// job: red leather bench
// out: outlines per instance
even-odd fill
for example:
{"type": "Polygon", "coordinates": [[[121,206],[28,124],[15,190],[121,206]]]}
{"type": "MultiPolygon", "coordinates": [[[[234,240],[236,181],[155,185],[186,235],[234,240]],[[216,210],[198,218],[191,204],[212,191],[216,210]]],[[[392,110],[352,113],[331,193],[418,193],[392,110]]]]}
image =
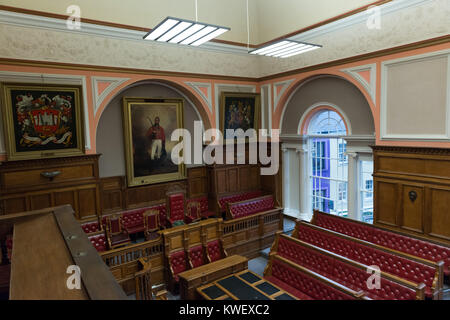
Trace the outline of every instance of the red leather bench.
{"type": "MultiPolygon", "coordinates": [[[[153,206],[135,209],[130,210],[120,213],[123,226],[128,232],[130,234],[140,232],[145,230],[144,224],[143,213],[148,210],[155,209],[159,211],[160,227],[165,228],[167,223],[166,210],[166,206],[163,202],[162,204],[158,204],[153,206]]],[[[106,228],[106,216],[102,216],[102,222],[103,230],[107,229],[106,228]]]]}
{"type": "Polygon", "coordinates": [[[206,196],[203,197],[187,199],[186,201],[186,205],[187,205],[191,202],[199,202],[200,204],[201,214],[203,218],[207,218],[216,216],[215,212],[209,210],[208,200],[206,196]]]}
{"type": "Polygon", "coordinates": [[[266,273],[265,278],[269,281],[302,300],[349,300],[364,299],[364,292],[356,292],[344,286],[334,283],[330,280],[305,268],[299,266],[295,266],[279,256],[273,255],[269,263],[269,269],[266,273]]]}
{"type": "Polygon", "coordinates": [[[232,219],[236,219],[246,217],[255,214],[263,212],[274,209],[274,200],[272,195],[269,195],[261,197],[243,201],[234,203],[227,203],[228,208],[227,213],[227,219],[231,220],[232,219]]]}
{"type": "Polygon", "coordinates": [[[379,291],[377,288],[369,289],[367,285],[367,281],[371,274],[367,273],[368,266],[356,262],[352,262],[347,259],[309,244],[279,233],[271,251],[297,264],[322,275],[355,291],[364,291],[369,298],[376,300],[409,300],[424,299],[424,285],[413,286],[404,281],[382,274],[380,281],[381,287],[379,291]]]}
{"type": "Polygon", "coordinates": [[[433,262],[410,256],[357,239],[298,220],[293,236],[300,240],[369,266],[374,265],[379,267],[383,272],[394,275],[417,284],[424,283],[426,296],[430,298],[436,298],[440,297],[443,284],[443,278],[442,271],[443,263],[437,264],[433,262]]]}
{"type": "Polygon", "coordinates": [[[88,238],[91,242],[94,247],[99,252],[107,251],[108,250],[106,237],[105,236],[104,232],[103,232],[92,235],[89,235],[88,238]]]}
{"type": "Polygon", "coordinates": [[[194,268],[204,265],[205,263],[204,251],[202,245],[198,245],[198,246],[193,247],[188,250],[189,265],[191,269],[194,268]]]}
{"type": "Polygon", "coordinates": [[[90,222],[87,222],[82,224],[81,227],[86,234],[90,234],[95,233],[101,231],[101,227],[98,221],[94,221],[90,222]]]}
{"type": "Polygon", "coordinates": [[[262,192],[260,191],[249,191],[251,192],[246,192],[227,196],[221,197],[218,200],[218,204],[220,212],[225,212],[227,208],[227,204],[230,203],[239,202],[262,196],[262,192]]]}
{"type": "Polygon", "coordinates": [[[374,226],[373,225],[328,214],[317,211],[315,210],[312,223],[321,227],[341,233],[382,246],[389,248],[435,262],[444,261],[444,275],[450,275],[450,247],[424,240],[412,237],[412,236],[391,231],[374,226]]]}

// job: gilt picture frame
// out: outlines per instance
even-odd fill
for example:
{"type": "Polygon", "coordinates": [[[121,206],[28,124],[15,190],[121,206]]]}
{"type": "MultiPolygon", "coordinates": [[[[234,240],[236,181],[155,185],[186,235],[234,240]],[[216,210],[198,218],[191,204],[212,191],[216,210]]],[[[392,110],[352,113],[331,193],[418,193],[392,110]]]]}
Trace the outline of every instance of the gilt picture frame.
{"type": "Polygon", "coordinates": [[[1,107],[7,157],[8,161],[74,156],[85,154],[84,138],[82,90],[81,86],[49,84],[2,83],[0,87],[1,93],[1,107]]]}
{"type": "Polygon", "coordinates": [[[123,121],[125,154],[127,177],[127,182],[129,187],[160,183],[185,179],[186,175],[185,170],[185,166],[183,163],[177,164],[173,162],[171,157],[172,149],[182,141],[171,141],[171,136],[174,130],[183,128],[183,99],[157,99],[145,98],[123,97],[123,121]]]}
{"type": "Polygon", "coordinates": [[[241,129],[245,132],[249,129],[260,130],[261,100],[259,93],[246,93],[226,92],[222,92],[220,102],[220,129],[224,136],[224,141],[231,140],[226,134],[226,130],[230,129],[234,130],[241,129]]]}

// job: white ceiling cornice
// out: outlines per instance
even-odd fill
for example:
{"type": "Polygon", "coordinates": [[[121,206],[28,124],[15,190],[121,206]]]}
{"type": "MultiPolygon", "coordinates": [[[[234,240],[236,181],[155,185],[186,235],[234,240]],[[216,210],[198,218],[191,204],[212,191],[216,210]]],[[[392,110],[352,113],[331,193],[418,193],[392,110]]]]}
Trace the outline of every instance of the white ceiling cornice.
{"type": "MultiPolygon", "coordinates": [[[[26,27],[41,28],[80,34],[101,36],[142,42],[146,32],[82,22],[80,30],[69,30],[66,24],[66,20],[22,13],[0,10],[0,23],[26,27]]],[[[368,16],[366,11],[364,11],[330,23],[296,35],[288,38],[292,40],[305,41],[358,24],[363,23],[367,20],[368,16]]],[[[198,48],[190,48],[194,50],[202,49],[237,54],[247,54],[247,46],[242,46],[226,44],[215,42],[209,42],[198,48]]],[[[410,7],[419,5],[430,0],[395,0],[380,6],[382,16],[400,10],[410,7]]],[[[158,43],[156,45],[161,45],[180,46],[178,44],[158,43]]]]}

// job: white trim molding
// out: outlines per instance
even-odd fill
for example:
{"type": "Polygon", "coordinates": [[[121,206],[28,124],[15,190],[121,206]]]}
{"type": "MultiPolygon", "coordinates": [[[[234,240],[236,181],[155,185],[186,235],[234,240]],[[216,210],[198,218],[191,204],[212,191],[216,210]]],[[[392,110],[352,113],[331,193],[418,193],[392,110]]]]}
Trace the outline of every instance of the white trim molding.
{"type": "Polygon", "coordinates": [[[374,104],[376,104],[376,86],[377,78],[376,67],[377,67],[376,63],[372,63],[374,64],[370,64],[351,68],[343,69],[341,71],[349,75],[361,84],[370,96],[374,104]],[[370,84],[358,73],[368,71],[370,72],[370,84]]]}
{"type": "Polygon", "coordinates": [[[263,126],[266,121],[265,117],[265,113],[264,111],[266,108],[267,112],[267,118],[268,116],[267,123],[268,127],[262,129],[267,129],[268,131],[268,136],[271,137],[272,135],[272,118],[273,114],[272,97],[272,84],[265,84],[260,87],[261,95],[261,122],[263,126]],[[266,99],[267,97],[267,105],[264,103],[266,99]]]}
{"type": "Polygon", "coordinates": [[[100,106],[108,95],[115,89],[127,81],[131,79],[129,78],[123,78],[103,77],[99,77],[93,76],[92,78],[91,76],[93,90],[94,108],[94,115],[96,115],[98,110],[100,106]],[[105,88],[99,95],[98,88],[98,83],[100,82],[109,82],[109,84],[107,88],[105,88]]]}
{"type": "Polygon", "coordinates": [[[329,102],[318,102],[308,108],[303,114],[299,122],[298,128],[296,132],[301,133],[301,129],[303,124],[307,119],[307,118],[311,111],[312,111],[316,108],[323,106],[327,106],[332,108],[338,111],[342,116],[344,121],[347,126],[347,131],[348,129],[347,135],[351,136],[352,134],[352,128],[349,119],[346,114],[341,108],[334,104],[329,102]]]}
{"type": "MultiPolygon", "coordinates": [[[[87,87],[86,76],[70,75],[60,74],[38,73],[20,72],[0,71],[0,82],[30,83],[37,84],[75,85],[80,85],[82,88],[83,114],[84,119],[84,131],[85,149],[90,151],[91,147],[90,135],[89,116],[89,108],[87,94],[87,87]]],[[[3,130],[0,133],[0,154],[5,153],[3,130]]]]}
{"type": "Polygon", "coordinates": [[[286,80],[274,83],[273,86],[274,107],[274,111],[276,111],[278,108],[278,104],[280,99],[289,87],[295,80],[296,79],[289,79],[291,80],[286,80]],[[277,89],[279,86],[283,86],[278,94],[277,89]]]}
{"type": "Polygon", "coordinates": [[[212,84],[208,82],[184,82],[202,97],[202,98],[208,106],[209,109],[212,114],[213,109],[212,106],[212,84]],[[204,93],[200,88],[206,88],[207,90],[207,97],[204,93]]]}
{"type": "Polygon", "coordinates": [[[396,59],[385,61],[381,63],[381,90],[380,113],[380,140],[404,140],[427,141],[450,141],[450,49],[444,50],[396,59]],[[432,58],[436,58],[438,57],[447,57],[447,79],[446,102],[446,112],[445,134],[391,134],[387,133],[387,108],[388,84],[387,82],[388,68],[393,65],[423,61],[432,58]]]}

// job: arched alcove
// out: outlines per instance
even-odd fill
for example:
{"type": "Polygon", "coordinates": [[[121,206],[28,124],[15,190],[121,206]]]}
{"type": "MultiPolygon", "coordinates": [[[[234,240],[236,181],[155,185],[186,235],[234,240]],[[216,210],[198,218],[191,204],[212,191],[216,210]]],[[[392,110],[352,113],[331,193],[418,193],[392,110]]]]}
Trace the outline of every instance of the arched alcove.
{"type": "Polygon", "coordinates": [[[375,131],[374,119],[369,105],[364,96],[356,86],[344,79],[336,76],[328,75],[322,75],[302,81],[288,99],[283,111],[281,119],[281,134],[284,135],[300,134],[299,130],[299,126],[302,120],[310,110],[312,106],[322,105],[330,105],[335,106],[345,114],[352,129],[351,135],[373,135],[375,131]]]}
{"type": "Polygon", "coordinates": [[[123,97],[163,98],[179,98],[183,99],[184,113],[184,127],[190,132],[193,138],[194,126],[194,121],[201,121],[205,122],[192,100],[174,86],[166,82],[152,81],[142,81],[129,86],[124,89],[111,100],[105,108],[98,123],[96,134],[96,147],[97,153],[102,154],[99,161],[99,165],[100,177],[105,177],[122,176],[126,175],[123,126],[123,113],[122,109],[123,105],[123,97]]]}

